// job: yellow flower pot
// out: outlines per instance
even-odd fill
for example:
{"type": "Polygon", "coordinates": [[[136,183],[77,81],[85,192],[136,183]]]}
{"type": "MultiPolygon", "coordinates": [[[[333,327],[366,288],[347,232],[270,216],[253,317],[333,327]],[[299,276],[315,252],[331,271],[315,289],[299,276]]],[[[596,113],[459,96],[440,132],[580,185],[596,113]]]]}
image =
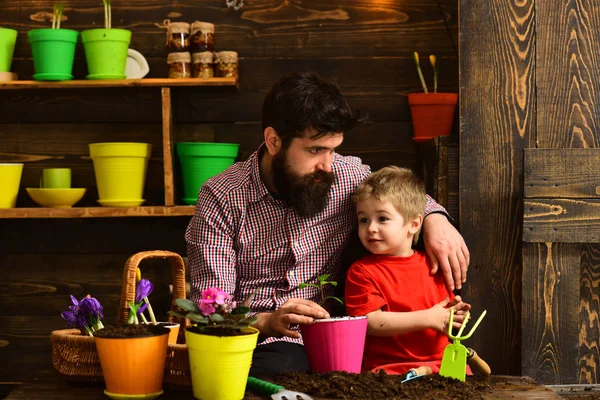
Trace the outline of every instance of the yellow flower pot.
{"type": "Polygon", "coordinates": [[[23,168],[23,163],[0,163],[0,208],[15,208],[17,199],[23,168]]]}
{"type": "Polygon", "coordinates": [[[151,154],[151,144],[143,143],[97,143],[89,144],[90,153],[93,163],[99,197],[98,202],[103,206],[117,206],[128,207],[141,205],[144,201],[143,194],[148,160],[151,154]]]}
{"type": "Polygon", "coordinates": [[[259,331],[251,327],[246,330],[250,334],[235,336],[215,336],[191,332],[186,329],[185,336],[189,354],[193,393],[194,397],[199,400],[239,400],[243,399],[252,359],[253,350],[256,348],[259,331]]]}

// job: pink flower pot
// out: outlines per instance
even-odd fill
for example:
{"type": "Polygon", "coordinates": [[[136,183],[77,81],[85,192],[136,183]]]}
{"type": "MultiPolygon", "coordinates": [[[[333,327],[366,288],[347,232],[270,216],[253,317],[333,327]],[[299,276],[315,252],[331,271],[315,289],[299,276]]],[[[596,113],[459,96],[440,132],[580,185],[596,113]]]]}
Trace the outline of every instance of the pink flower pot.
{"type": "Polygon", "coordinates": [[[361,373],[361,368],[368,321],[366,316],[362,317],[341,317],[318,320],[312,325],[301,325],[300,329],[311,370],[317,373],[324,373],[334,371],[345,371],[351,373],[361,373]]]}

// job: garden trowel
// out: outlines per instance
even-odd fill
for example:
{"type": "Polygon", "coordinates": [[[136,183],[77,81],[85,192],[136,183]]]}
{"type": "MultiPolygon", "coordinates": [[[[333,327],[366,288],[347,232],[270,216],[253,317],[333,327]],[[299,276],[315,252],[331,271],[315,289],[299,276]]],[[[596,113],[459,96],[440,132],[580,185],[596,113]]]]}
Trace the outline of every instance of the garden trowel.
{"type": "Polygon", "coordinates": [[[461,381],[465,381],[466,375],[467,355],[468,351],[466,347],[460,343],[461,340],[465,340],[471,337],[483,318],[486,314],[486,310],[482,313],[475,324],[467,335],[461,336],[468,320],[469,320],[470,312],[466,313],[465,318],[457,334],[452,336],[452,328],[453,324],[454,310],[451,308],[450,321],[448,328],[448,335],[451,340],[452,338],[452,343],[447,346],[444,351],[440,371],[440,375],[457,379],[461,381]]]}
{"type": "Polygon", "coordinates": [[[276,400],[313,400],[311,397],[304,393],[288,390],[281,386],[272,383],[267,381],[252,377],[248,377],[248,381],[247,382],[249,389],[259,394],[267,395],[271,395],[271,399],[276,400]]]}

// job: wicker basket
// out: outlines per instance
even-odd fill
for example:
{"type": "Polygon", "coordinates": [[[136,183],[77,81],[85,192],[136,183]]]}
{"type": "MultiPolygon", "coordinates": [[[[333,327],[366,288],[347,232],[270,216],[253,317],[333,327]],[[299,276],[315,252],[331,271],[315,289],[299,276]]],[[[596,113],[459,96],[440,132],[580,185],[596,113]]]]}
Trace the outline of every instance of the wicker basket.
{"type": "MultiPolygon", "coordinates": [[[[51,337],[53,366],[65,379],[86,382],[103,382],[103,376],[93,336],[81,336],[79,329],[66,329],[52,332],[51,337]]],[[[137,253],[131,256],[125,264],[122,281],[122,287],[117,318],[117,323],[126,323],[129,312],[128,304],[135,299],[136,279],[136,270],[143,260],[155,258],[169,259],[172,270],[173,296],[170,309],[174,309],[176,298],[186,298],[185,281],[185,268],[183,260],[178,254],[173,252],[156,250],[137,253]]],[[[186,387],[191,387],[191,379],[187,345],[183,344],[169,344],[168,348],[163,382],[165,386],[186,387]]],[[[190,324],[188,320],[181,320],[169,315],[168,322],[177,322],[181,324],[178,342],[181,343],[185,341],[184,330],[190,324]]]]}

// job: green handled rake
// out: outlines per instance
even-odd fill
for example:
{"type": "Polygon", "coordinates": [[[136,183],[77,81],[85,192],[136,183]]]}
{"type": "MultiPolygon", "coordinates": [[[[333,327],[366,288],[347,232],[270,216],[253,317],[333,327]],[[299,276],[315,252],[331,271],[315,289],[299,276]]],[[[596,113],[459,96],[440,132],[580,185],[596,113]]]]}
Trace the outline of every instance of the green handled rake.
{"type": "Polygon", "coordinates": [[[454,313],[454,309],[450,309],[450,322],[448,328],[448,335],[452,342],[445,348],[440,369],[440,375],[457,379],[464,382],[466,378],[467,352],[467,348],[459,342],[470,338],[486,314],[487,310],[482,313],[468,334],[464,336],[461,336],[470,316],[470,312],[467,313],[456,336],[452,335],[452,330],[454,313]]]}

